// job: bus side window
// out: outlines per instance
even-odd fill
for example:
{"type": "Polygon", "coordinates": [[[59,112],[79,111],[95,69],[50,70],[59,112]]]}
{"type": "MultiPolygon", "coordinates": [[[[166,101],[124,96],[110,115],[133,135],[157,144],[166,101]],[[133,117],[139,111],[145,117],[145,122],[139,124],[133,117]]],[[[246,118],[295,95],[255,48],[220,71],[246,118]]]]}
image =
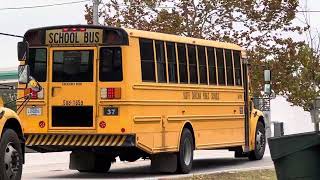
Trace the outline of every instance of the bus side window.
{"type": "Polygon", "coordinates": [[[241,70],[241,64],[240,55],[240,51],[233,51],[234,62],[235,74],[235,82],[237,86],[242,86],[241,70]]]}
{"type": "Polygon", "coordinates": [[[216,60],[214,50],[214,48],[210,47],[208,47],[207,50],[208,61],[209,71],[209,77],[210,85],[217,85],[216,72],[216,60]]]}
{"type": "Polygon", "coordinates": [[[145,39],[140,39],[140,43],[139,41],[140,47],[140,52],[142,77],[142,81],[147,82],[156,82],[155,71],[154,53],[153,44],[153,40],[145,39]]]}
{"type": "Polygon", "coordinates": [[[175,43],[171,42],[166,42],[167,56],[168,64],[168,68],[169,82],[172,83],[177,83],[178,81],[177,71],[176,54],[175,47],[175,43]]]}
{"type": "Polygon", "coordinates": [[[188,45],[187,48],[188,46],[188,51],[189,65],[190,81],[191,84],[198,84],[198,78],[197,67],[196,54],[196,50],[194,45],[188,45]]]}
{"type": "Polygon", "coordinates": [[[45,82],[46,81],[47,73],[47,49],[45,48],[30,48],[29,53],[29,59],[27,63],[30,67],[30,72],[32,77],[33,77],[38,80],[37,81],[41,82],[45,82]]]}
{"type": "Polygon", "coordinates": [[[178,49],[178,55],[179,65],[179,69],[180,83],[188,83],[188,77],[187,73],[188,73],[187,67],[187,63],[186,50],[185,44],[179,44],[177,45],[178,49]]]}
{"type": "Polygon", "coordinates": [[[122,66],[122,59],[121,48],[119,47],[102,47],[100,50],[99,77],[100,81],[114,82],[115,81],[122,81],[123,79],[122,66]]]}
{"type": "Polygon", "coordinates": [[[203,84],[208,84],[207,79],[207,64],[206,60],[205,47],[201,46],[196,47],[198,48],[198,57],[199,67],[200,83],[203,84]]]}
{"type": "Polygon", "coordinates": [[[155,42],[156,46],[156,54],[157,68],[158,82],[162,83],[166,83],[167,82],[166,65],[165,55],[164,46],[164,42],[162,41],[157,41],[155,42]]]}
{"type": "Polygon", "coordinates": [[[231,86],[234,86],[234,82],[233,69],[233,64],[232,59],[231,50],[225,50],[226,63],[227,79],[227,84],[231,86]]]}
{"type": "Polygon", "coordinates": [[[218,81],[219,85],[225,85],[225,73],[224,60],[223,49],[217,48],[216,50],[217,58],[218,74],[218,81]]]}

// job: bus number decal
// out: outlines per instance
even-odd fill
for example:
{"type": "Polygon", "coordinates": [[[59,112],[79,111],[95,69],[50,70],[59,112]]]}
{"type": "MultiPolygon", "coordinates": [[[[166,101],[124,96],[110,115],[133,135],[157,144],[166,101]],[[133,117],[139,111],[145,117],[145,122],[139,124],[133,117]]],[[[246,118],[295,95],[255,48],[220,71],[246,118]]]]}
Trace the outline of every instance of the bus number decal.
{"type": "Polygon", "coordinates": [[[105,107],[104,110],[104,115],[107,116],[117,116],[119,113],[118,107],[105,107]]]}
{"type": "Polygon", "coordinates": [[[66,106],[83,106],[83,101],[81,100],[63,100],[63,105],[66,106]]]}

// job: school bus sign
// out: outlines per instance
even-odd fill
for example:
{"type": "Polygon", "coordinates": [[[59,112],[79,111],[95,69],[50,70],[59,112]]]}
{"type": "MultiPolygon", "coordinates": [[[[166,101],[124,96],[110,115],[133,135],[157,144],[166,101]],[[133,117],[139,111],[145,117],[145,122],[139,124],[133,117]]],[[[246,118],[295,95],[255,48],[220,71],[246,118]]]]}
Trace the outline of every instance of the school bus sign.
{"type": "Polygon", "coordinates": [[[64,28],[62,29],[47,30],[46,33],[46,45],[54,45],[65,44],[63,45],[70,44],[70,45],[77,44],[98,44],[102,43],[103,35],[103,30],[101,29],[95,29],[75,28],[64,28]]]}

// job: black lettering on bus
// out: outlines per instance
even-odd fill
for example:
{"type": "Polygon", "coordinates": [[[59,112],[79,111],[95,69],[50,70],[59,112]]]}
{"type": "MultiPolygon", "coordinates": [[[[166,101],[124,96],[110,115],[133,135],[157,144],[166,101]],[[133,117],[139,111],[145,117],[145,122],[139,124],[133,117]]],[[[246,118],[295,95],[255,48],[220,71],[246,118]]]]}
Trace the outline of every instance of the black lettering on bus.
{"type": "Polygon", "coordinates": [[[54,43],[59,43],[58,37],[59,35],[59,33],[54,33],[54,43]]]}
{"type": "Polygon", "coordinates": [[[91,35],[89,35],[90,39],[90,43],[94,43],[94,32],[90,32],[89,34],[91,35]]]}
{"type": "Polygon", "coordinates": [[[74,33],[70,33],[69,37],[70,35],[70,43],[74,43],[75,39],[74,33]]]}
{"type": "Polygon", "coordinates": [[[59,44],[60,44],[64,43],[64,38],[63,40],[64,36],[63,38],[63,33],[59,33],[59,44]]]}
{"type": "Polygon", "coordinates": [[[50,44],[53,43],[53,33],[49,33],[49,42],[50,44]]]}
{"type": "Polygon", "coordinates": [[[65,43],[69,43],[69,35],[70,34],[66,33],[64,35],[64,41],[65,43]]]}
{"type": "Polygon", "coordinates": [[[84,35],[84,43],[88,43],[88,32],[85,32],[84,35]]]}
{"type": "Polygon", "coordinates": [[[95,43],[98,43],[99,41],[99,32],[95,32],[95,43]]]}
{"type": "Polygon", "coordinates": [[[75,34],[75,43],[79,43],[78,36],[78,34],[77,33],[73,33],[75,34]]]}

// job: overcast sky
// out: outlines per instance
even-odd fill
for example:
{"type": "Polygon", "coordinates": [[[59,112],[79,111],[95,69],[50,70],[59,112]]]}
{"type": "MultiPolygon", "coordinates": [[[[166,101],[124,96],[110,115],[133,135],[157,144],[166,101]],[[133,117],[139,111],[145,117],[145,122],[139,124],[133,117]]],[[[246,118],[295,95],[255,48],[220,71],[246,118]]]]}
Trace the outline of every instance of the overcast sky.
{"type": "MultiPolygon", "coordinates": [[[[73,24],[85,24],[84,15],[84,9],[85,1],[84,3],[67,5],[61,6],[40,8],[32,9],[14,10],[10,10],[0,11],[0,32],[17,34],[22,36],[28,29],[32,28],[52,25],[73,24]]],[[[10,67],[15,67],[19,64],[16,57],[16,48],[17,42],[22,39],[3,36],[0,36],[0,69],[10,67]]],[[[28,6],[40,5],[56,3],[68,2],[75,1],[73,0],[4,0],[0,0],[0,8],[28,6]]],[[[314,28],[320,29],[320,13],[314,13],[310,15],[311,19],[311,23],[314,28]]],[[[320,10],[320,0],[308,0],[308,6],[310,10],[320,10]]]]}

